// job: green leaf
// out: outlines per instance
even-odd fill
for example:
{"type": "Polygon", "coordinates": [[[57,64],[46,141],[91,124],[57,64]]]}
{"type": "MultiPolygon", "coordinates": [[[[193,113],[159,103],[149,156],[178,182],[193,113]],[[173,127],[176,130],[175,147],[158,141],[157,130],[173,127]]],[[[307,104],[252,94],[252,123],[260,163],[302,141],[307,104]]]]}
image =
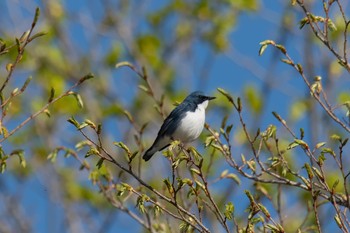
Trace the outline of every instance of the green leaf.
{"type": "Polygon", "coordinates": [[[299,73],[303,73],[303,68],[301,64],[297,64],[297,68],[299,73]]]}
{"type": "Polygon", "coordinates": [[[255,217],[251,219],[250,223],[251,225],[255,225],[259,223],[264,223],[265,222],[263,217],[260,215],[257,217],[255,217]]]}
{"type": "Polygon", "coordinates": [[[104,158],[100,158],[97,163],[96,166],[99,170],[102,166],[105,159],[104,158]]]}
{"type": "Polygon", "coordinates": [[[83,108],[84,105],[81,97],[78,93],[73,93],[73,95],[75,98],[77,102],[79,108],[83,108]]]}
{"type": "Polygon", "coordinates": [[[221,176],[220,174],[220,178],[225,178],[229,171],[228,170],[227,168],[226,170],[222,171],[221,176]]]}
{"type": "Polygon", "coordinates": [[[118,147],[123,149],[128,155],[128,157],[130,157],[132,153],[131,152],[129,148],[122,142],[114,142],[113,144],[118,147]]]}
{"type": "Polygon", "coordinates": [[[101,155],[99,151],[95,148],[90,148],[85,155],[85,159],[86,158],[92,155],[101,155]]]}
{"type": "Polygon", "coordinates": [[[249,200],[251,204],[255,203],[255,201],[252,195],[249,191],[250,190],[246,190],[244,191],[249,200]]]}
{"type": "Polygon", "coordinates": [[[173,188],[170,182],[169,178],[165,178],[167,179],[163,179],[163,183],[166,185],[167,189],[171,195],[172,193],[173,195],[174,191],[173,188]]]}
{"type": "Polygon", "coordinates": [[[203,184],[197,180],[195,180],[195,182],[197,186],[198,187],[202,189],[204,191],[206,191],[204,184],[203,184]]]}
{"type": "Polygon", "coordinates": [[[278,49],[284,54],[288,53],[287,52],[284,46],[280,44],[277,44],[275,45],[277,49],[278,49]]]}
{"type": "Polygon", "coordinates": [[[39,32],[37,33],[32,36],[31,35],[30,41],[34,40],[34,39],[38,38],[47,34],[47,32],[39,32]]]}
{"type": "Polygon", "coordinates": [[[18,38],[15,38],[17,48],[17,52],[20,53],[21,49],[20,42],[18,38]]]}
{"type": "Polygon", "coordinates": [[[328,18],[327,21],[328,25],[327,25],[330,30],[333,31],[337,31],[337,27],[336,26],[330,18],[328,18]]]}
{"type": "Polygon", "coordinates": [[[246,159],[244,155],[245,154],[241,154],[241,159],[243,164],[246,164],[246,159]]]}
{"type": "Polygon", "coordinates": [[[226,134],[229,135],[232,129],[233,125],[232,123],[231,125],[227,126],[226,129],[226,134]]]}
{"type": "Polygon", "coordinates": [[[314,83],[310,86],[310,94],[311,96],[318,95],[321,93],[322,89],[321,77],[320,76],[316,76],[314,83]]]}
{"type": "Polygon", "coordinates": [[[339,183],[339,179],[336,179],[332,186],[332,187],[333,193],[334,191],[338,185],[339,183]]]}
{"type": "Polygon", "coordinates": [[[12,63],[8,63],[6,66],[6,71],[9,72],[13,69],[13,64],[12,63]]]}
{"type": "Polygon", "coordinates": [[[130,112],[126,110],[123,111],[125,112],[123,112],[131,124],[132,122],[133,124],[134,120],[130,112]]]}
{"type": "Polygon", "coordinates": [[[260,209],[267,218],[270,219],[271,217],[270,213],[269,212],[265,206],[263,206],[260,202],[258,205],[260,209]]]}
{"type": "Polygon", "coordinates": [[[215,137],[213,136],[210,136],[206,137],[205,143],[205,147],[207,147],[211,145],[214,140],[215,142],[215,137]]]}
{"type": "Polygon", "coordinates": [[[96,129],[96,127],[95,123],[88,119],[87,119],[83,122],[85,123],[93,129],[96,129]]]}
{"type": "Polygon", "coordinates": [[[232,173],[229,174],[225,177],[228,178],[229,178],[233,180],[239,185],[240,185],[241,181],[237,175],[232,173]]]}
{"type": "Polygon", "coordinates": [[[97,126],[97,127],[96,131],[97,135],[100,135],[102,131],[102,125],[100,122],[97,126]]]}
{"type": "Polygon", "coordinates": [[[155,205],[153,209],[153,214],[154,218],[158,218],[156,217],[160,216],[161,212],[162,214],[162,209],[157,205],[155,205]]]}
{"type": "Polygon", "coordinates": [[[309,20],[308,17],[304,17],[301,21],[300,19],[299,26],[300,24],[299,29],[301,29],[307,24],[309,24],[309,20]]]}
{"type": "Polygon", "coordinates": [[[122,196],[125,192],[127,190],[126,187],[120,184],[117,184],[115,190],[116,188],[117,194],[117,196],[122,196]]]}
{"type": "Polygon", "coordinates": [[[227,98],[230,103],[234,104],[234,101],[232,96],[227,92],[223,89],[221,88],[217,88],[218,91],[227,98]]]}
{"type": "Polygon", "coordinates": [[[85,170],[83,169],[90,170],[90,166],[88,162],[85,160],[83,160],[79,169],[80,170],[85,170]]]}
{"type": "Polygon", "coordinates": [[[300,139],[303,139],[304,137],[304,129],[302,128],[298,129],[300,130],[300,139]]]}
{"type": "Polygon", "coordinates": [[[261,45],[275,45],[275,42],[272,40],[265,40],[259,43],[261,45]]]}
{"type": "Polygon", "coordinates": [[[94,74],[93,73],[89,73],[84,76],[79,80],[79,84],[80,84],[86,81],[87,80],[94,78],[94,74]]]}
{"type": "Polygon", "coordinates": [[[0,159],[2,160],[6,160],[7,156],[6,156],[4,151],[1,145],[0,148],[0,159]]]}
{"type": "Polygon", "coordinates": [[[120,62],[115,65],[116,70],[117,69],[124,66],[133,67],[133,66],[130,62],[124,61],[122,62],[120,62]]]}
{"type": "Polygon", "coordinates": [[[19,89],[17,88],[16,88],[11,92],[11,96],[14,96],[18,94],[19,89]]]}
{"type": "Polygon", "coordinates": [[[88,179],[92,181],[93,184],[96,184],[97,180],[98,180],[99,174],[97,170],[93,170],[95,171],[90,172],[89,177],[88,179]]]}
{"type": "Polygon", "coordinates": [[[270,138],[276,138],[276,134],[277,128],[275,125],[270,124],[267,129],[263,132],[261,133],[262,137],[266,138],[264,139],[266,140],[270,138]]]}
{"type": "Polygon", "coordinates": [[[256,164],[254,160],[249,160],[251,161],[247,161],[246,163],[248,166],[248,168],[254,172],[256,171],[256,164]]]}
{"type": "Polygon", "coordinates": [[[35,13],[34,19],[33,20],[32,26],[33,28],[36,24],[40,15],[40,9],[41,8],[37,7],[35,13]]]}
{"type": "Polygon", "coordinates": [[[242,106],[241,99],[239,96],[237,99],[237,111],[240,112],[242,111],[242,106]]]}
{"type": "Polygon", "coordinates": [[[175,148],[180,147],[178,146],[182,143],[178,140],[173,140],[175,141],[172,141],[169,147],[169,151],[173,151],[175,148]]]}
{"type": "Polygon", "coordinates": [[[53,164],[55,162],[57,157],[58,151],[58,149],[54,149],[47,157],[47,160],[50,160],[53,164]]]}
{"type": "Polygon", "coordinates": [[[319,148],[324,146],[326,143],[327,142],[319,142],[321,143],[317,143],[315,147],[315,149],[319,149],[319,148]]]}
{"type": "Polygon", "coordinates": [[[281,232],[278,227],[277,227],[274,225],[270,224],[266,224],[265,226],[266,228],[271,230],[271,232],[281,232]]]}
{"type": "Polygon", "coordinates": [[[316,167],[312,167],[313,170],[318,177],[322,180],[324,180],[324,178],[322,174],[316,167]]]}
{"type": "Polygon", "coordinates": [[[197,149],[193,147],[189,147],[189,149],[191,153],[194,157],[196,161],[202,161],[203,159],[202,155],[196,150],[197,149]]]}
{"type": "Polygon", "coordinates": [[[342,147],[344,147],[347,143],[349,139],[350,138],[348,138],[344,139],[341,143],[342,147]]]}
{"type": "Polygon", "coordinates": [[[79,151],[85,147],[86,146],[90,147],[92,144],[91,142],[87,140],[85,140],[78,142],[75,146],[75,147],[77,150],[78,151],[79,151]]]}
{"type": "Polygon", "coordinates": [[[190,168],[190,170],[191,172],[196,174],[199,175],[201,174],[199,170],[195,168],[190,168]]]}
{"type": "Polygon", "coordinates": [[[147,93],[148,95],[150,92],[150,91],[147,87],[143,85],[140,85],[138,86],[139,88],[140,89],[147,93]]]}
{"type": "Polygon", "coordinates": [[[48,103],[51,103],[54,98],[55,93],[55,89],[52,87],[51,87],[49,99],[48,98],[48,103]]]}
{"type": "Polygon", "coordinates": [[[189,186],[193,186],[193,181],[192,180],[188,178],[184,178],[183,180],[182,178],[182,183],[187,184],[189,186]]]}
{"type": "Polygon", "coordinates": [[[333,156],[335,159],[336,155],[335,152],[330,148],[325,147],[327,148],[322,148],[321,153],[322,154],[329,154],[333,156]]]}
{"type": "Polygon", "coordinates": [[[332,134],[330,138],[332,138],[330,139],[341,141],[341,136],[337,135],[338,134],[334,134],[333,135],[332,134]]]}
{"type": "Polygon", "coordinates": [[[26,161],[24,157],[24,150],[20,149],[18,150],[16,150],[12,151],[10,155],[17,155],[19,159],[20,164],[24,169],[26,166],[26,161]]]}
{"type": "Polygon", "coordinates": [[[259,50],[259,56],[261,56],[266,49],[268,45],[275,45],[275,42],[271,40],[267,40],[263,41],[259,43],[261,46],[259,50]]]}
{"type": "Polygon", "coordinates": [[[6,48],[6,43],[4,43],[0,38],[0,52],[3,52],[6,48]]]}
{"type": "Polygon", "coordinates": [[[78,121],[77,122],[73,116],[71,117],[67,120],[67,121],[72,124],[77,128],[79,128],[80,125],[78,121]]]}
{"type": "Polygon", "coordinates": [[[25,90],[29,84],[32,79],[32,76],[29,76],[26,80],[24,84],[23,85],[20,90],[21,92],[25,91],[25,90]]]}
{"type": "Polygon", "coordinates": [[[326,162],[326,158],[324,154],[325,153],[321,153],[318,159],[318,163],[321,167],[324,163],[325,160],[326,162]]]}
{"type": "Polygon", "coordinates": [[[84,122],[80,124],[78,128],[80,130],[81,130],[88,126],[88,124],[84,122]]]}
{"type": "Polygon", "coordinates": [[[305,149],[308,149],[309,148],[308,144],[304,141],[299,139],[294,139],[295,144],[296,143],[305,149]]]}
{"type": "Polygon", "coordinates": [[[179,226],[180,232],[183,233],[191,232],[192,226],[185,222],[181,222],[179,226]]]}
{"type": "Polygon", "coordinates": [[[225,206],[225,210],[224,214],[225,216],[228,220],[232,220],[233,218],[234,208],[234,204],[233,206],[232,202],[228,202],[225,206]]]}
{"type": "Polygon", "coordinates": [[[225,115],[222,120],[221,123],[221,128],[225,128],[227,122],[228,116],[229,115],[225,115]]]}
{"type": "Polygon", "coordinates": [[[0,172],[3,174],[5,172],[7,165],[6,161],[4,159],[1,163],[0,168],[0,172]]]}
{"type": "Polygon", "coordinates": [[[262,44],[259,50],[259,56],[261,56],[264,52],[266,49],[268,45],[267,44],[263,44],[263,46],[262,44]]]}
{"type": "Polygon", "coordinates": [[[141,213],[145,213],[146,211],[146,209],[144,205],[145,198],[144,197],[145,195],[143,194],[137,198],[137,201],[136,206],[139,210],[141,213]]]}
{"type": "Polygon", "coordinates": [[[289,59],[281,59],[282,62],[285,63],[289,65],[293,65],[294,63],[289,59]]]}
{"type": "Polygon", "coordinates": [[[65,149],[65,152],[64,157],[66,158],[70,157],[70,156],[75,154],[75,152],[73,150],[69,149],[65,149]]]}
{"type": "Polygon", "coordinates": [[[340,229],[343,229],[342,222],[342,221],[338,214],[337,213],[334,217],[334,219],[336,222],[336,223],[340,229]]]}

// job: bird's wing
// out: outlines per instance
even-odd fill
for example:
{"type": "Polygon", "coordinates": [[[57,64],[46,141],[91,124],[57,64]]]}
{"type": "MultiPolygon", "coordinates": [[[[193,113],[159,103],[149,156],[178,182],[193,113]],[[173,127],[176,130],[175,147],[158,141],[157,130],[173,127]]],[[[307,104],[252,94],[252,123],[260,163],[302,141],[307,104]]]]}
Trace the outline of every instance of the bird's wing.
{"type": "Polygon", "coordinates": [[[174,109],[164,121],[164,122],[159,131],[157,137],[152,145],[146,152],[143,158],[147,161],[151,158],[154,153],[165,148],[170,144],[171,140],[171,136],[175,131],[177,127],[180,123],[182,119],[185,115],[187,111],[193,111],[197,107],[187,102],[182,102],[181,104],[174,109]]]}
{"type": "Polygon", "coordinates": [[[176,128],[179,124],[182,118],[183,118],[187,111],[189,111],[191,107],[191,105],[183,102],[174,109],[165,120],[159,132],[158,133],[158,137],[164,136],[167,135],[171,135],[175,132],[176,128]]]}

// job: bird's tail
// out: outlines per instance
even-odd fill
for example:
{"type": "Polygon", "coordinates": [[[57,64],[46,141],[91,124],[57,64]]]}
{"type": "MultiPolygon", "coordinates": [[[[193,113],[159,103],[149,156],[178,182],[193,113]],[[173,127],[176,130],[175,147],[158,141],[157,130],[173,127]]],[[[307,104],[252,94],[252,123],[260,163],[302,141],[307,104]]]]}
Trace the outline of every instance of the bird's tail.
{"type": "Polygon", "coordinates": [[[143,159],[146,161],[148,161],[155,153],[164,149],[170,145],[168,141],[158,141],[158,139],[156,139],[156,140],[152,146],[147,150],[143,156],[143,159]]]}
{"type": "Polygon", "coordinates": [[[170,139],[167,137],[159,137],[159,134],[156,139],[152,145],[145,153],[143,156],[143,159],[146,161],[148,161],[155,153],[164,149],[170,145],[170,139]]]}
{"type": "Polygon", "coordinates": [[[151,146],[145,153],[143,156],[143,158],[146,162],[147,161],[159,150],[155,150],[153,146],[151,146]]]}

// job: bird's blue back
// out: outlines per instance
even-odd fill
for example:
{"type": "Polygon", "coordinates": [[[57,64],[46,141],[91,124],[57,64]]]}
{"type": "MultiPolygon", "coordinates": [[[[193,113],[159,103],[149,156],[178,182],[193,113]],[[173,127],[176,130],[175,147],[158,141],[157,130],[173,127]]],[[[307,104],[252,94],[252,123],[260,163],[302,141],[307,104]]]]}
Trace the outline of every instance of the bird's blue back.
{"type": "Polygon", "coordinates": [[[175,108],[165,120],[158,134],[158,137],[166,136],[164,135],[170,136],[173,134],[180,123],[181,119],[185,116],[186,112],[190,111],[193,112],[197,109],[197,104],[191,101],[191,100],[188,96],[182,103],[175,108]]]}

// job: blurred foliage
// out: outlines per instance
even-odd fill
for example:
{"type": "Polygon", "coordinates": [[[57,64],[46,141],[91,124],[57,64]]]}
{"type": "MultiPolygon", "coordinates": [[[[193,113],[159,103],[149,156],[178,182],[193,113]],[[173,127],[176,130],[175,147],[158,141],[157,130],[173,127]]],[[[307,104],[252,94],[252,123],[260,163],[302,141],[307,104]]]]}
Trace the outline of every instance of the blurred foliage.
{"type": "MultiPolygon", "coordinates": [[[[2,93],[0,129],[0,146],[1,197],[7,199],[14,195],[15,201],[5,201],[1,208],[0,232],[45,232],[30,216],[40,216],[40,221],[57,220],[60,230],[75,232],[112,232],[128,225],[125,231],[141,229],[118,217],[122,211],[147,231],[149,223],[156,232],[193,232],[199,224],[189,216],[184,219],[171,218],[162,207],[178,216],[175,205],[151,191],[150,186],[171,200],[178,187],[179,196],[177,201],[211,230],[237,227],[242,232],[282,232],[283,228],[292,231],[317,232],[317,222],[313,213],[313,203],[319,204],[319,220],[324,229],[334,228],[336,223],[329,223],[338,211],[320,197],[314,198],[318,191],[309,187],[310,178],[316,182],[324,180],[330,190],[340,196],[345,196],[344,175],[338,165],[341,158],[344,165],[350,163],[345,151],[348,132],[334,122],[320,106],[315,104],[314,91],[309,91],[296,73],[284,72],[294,63],[284,57],[278,72],[273,68],[287,50],[296,50],[299,55],[297,69],[304,69],[307,77],[322,75],[322,86],[327,96],[323,97],[331,103],[331,111],[349,126],[349,111],[348,74],[337,58],[328,54],[329,50],[307,30],[310,23],[325,23],[324,15],[309,19],[304,17],[287,1],[283,3],[284,11],[279,21],[264,10],[269,1],[247,0],[211,1],[207,0],[136,1],[113,1],[74,3],[52,0],[31,3],[1,2],[0,7],[6,11],[0,18],[2,25],[0,29],[0,86],[11,76],[2,93]],[[195,87],[195,81],[206,84],[198,85],[210,93],[217,87],[206,88],[209,82],[223,86],[216,94],[217,98],[208,108],[210,124],[200,137],[197,149],[191,148],[188,153],[165,150],[145,165],[140,156],[151,143],[162,119],[195,87]],[[255,31],[257,25],[247,25],[240,17],[247,14],[267,18],[279,27],[277,44],[270,40],[263,42],[260,53],[266,59],[261,70],[257,61],[234,52],[232,62],[250,72],[257,70],[262,83],[244,82],[240,92],[229,90],[231,81],[241,85],[242,80],[225,78],[216,83],[217,74],[210,76],[211,68],[217,58],[230,57],[236,46],[232,41],[232,33],[240,27],[255,31]],[[27,44],[25,36],[36,17],[38,19],[31,35],[38,35],[27,44]],[[282,178],[298,185],[290,186],[272,182],[259,181],[282,178]],[[273,118],[270,112],[271,104],[274,111],[282,111],[281,116],[273,118]],[[274,45],[281,54],[266,49],[268,45],[274,45]],[[42,206],[46,204],[52,213],[43,214],[42,206]],[[127,60],[131,66],[124,65],[116,69],[115,65],[127,60]],[[31,205],[37,195],[45,201],[31,205]],[[40,16],[34,17],[37,3],[41,11],[40,16]],[[279,177],[262,171],[262,165],[279,177]],[[31,80],[22,92],[22,87],[31,75],[31,80]],[[17,127],[21,128],[8,138],[8,134],[17,127]],[[93,72],[97,78],[91,80],[88,72],[93,72]],[[193,78],[193,71],[204,76],[193,78]],[[297,92],[287,89],[295,84],[297,92]],[[310,162],[311,152],[317,161],[310,162]],[[303,29],[296,24],[300,19],[303,29]]],[[[336,51],[343,50],[345,23],[341,14],[331,14],[329,39],[336,51]]],[[[314,1],[311,5],[322,12],[322,7],[314,1]]],[[[258,44],[249,46],[257,49],[258,44]]]]}

